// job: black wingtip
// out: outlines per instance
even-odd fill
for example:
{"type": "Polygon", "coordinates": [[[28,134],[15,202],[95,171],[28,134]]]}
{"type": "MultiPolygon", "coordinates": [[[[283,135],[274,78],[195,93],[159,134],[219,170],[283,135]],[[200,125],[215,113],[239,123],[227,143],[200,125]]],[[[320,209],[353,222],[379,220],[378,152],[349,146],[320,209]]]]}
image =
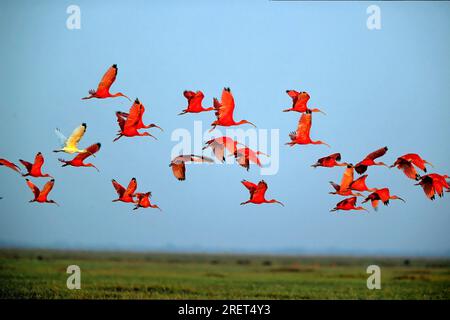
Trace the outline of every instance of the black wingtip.
{"type": "Polygon", "coordinates": [[[86,128],[87,126],[87,124],[86,123],[82,123],[82,126],[86,128]]]}
{"type": "Polygon", "coordinates": [[[116,69],[117,69],[117,64],[113,64],[112,67],[116,69]]]}
{"type": "Polygon", "coordinates": [[[135,101],[136,104],[140,104],[140,102],[138,98],[136,98],[135,101]]]}
{"type": "Polygon", "coordinates": [[[101,147],[101,143],[97,143],[97,146],[100,148],[101,147]]]}

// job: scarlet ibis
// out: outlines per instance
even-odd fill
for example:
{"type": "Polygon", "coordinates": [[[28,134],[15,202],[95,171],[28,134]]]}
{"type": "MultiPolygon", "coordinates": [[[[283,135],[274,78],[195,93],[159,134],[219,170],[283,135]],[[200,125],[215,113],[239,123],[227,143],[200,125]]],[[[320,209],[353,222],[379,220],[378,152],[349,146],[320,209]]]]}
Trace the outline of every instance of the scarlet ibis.
{"type": "Polygon", "coordinates": [[[441,197],[444,195],[442,190],[446,189],[446,192],[450,192],[450,187],[447,181],[449,177],[448,175],[442,175],[433,173],[422,176],[420,179],[420,182],[415,185],[420,185],[423,189],[427,197],[431,200],[435,200],[435,192],[441,197]]]}
{"type": "Polygon", "coordinates": [[[388,188],[381,188],[383,189],[378,189],[369,195],[362,203],[367,203],[370,199],[373,208],[377,211],[378,205],[378,201],[382,200],[381,201],[385,204],[383,205],[387,205],[389,204],[389,200],[393,199],[397,199],[402,201],[405,202],[405,200],[395,195],[390,196],[390,192],[388,188]]]}
{"type": "Polygon", "coordinates": [[[26,182],[29,187],[32,191],[34,195],[34,199],[30,200],[29,202],[50,203],[55,204],[59,206],[54,200],[48,200],[47,198],[54,185],[55,180],[53,179],[52,179],[45,184],[41,192],[38,187],[32,183],[29,179],[26,179],[26,182]]]}
{"type": "Polygon", "coordinates": [[[15,164],[5,159],[1,158],[0,159],[0,166],[5,166],[15,171],[20,173],[20,168],[15,164]]]}
{"type": "Polygon", "coordinates": [[[284,207],[283,203],[279,201],[274,199],[268,200],[265,199],[265,194],[268,188],[268,187],[267,183],[263,180],[259,181],[257,185],[253,183],[246,180],[242,180],[241,182],[248,190],[250,194],[250,199],[247,201],[241,203],[240,205],[244,205],[250,203],[256,204],[269,203],[277,203],[283,206],[284,207]]]}
{"type": "Polygon", "coordinates": [[[425,172],[427,172],[427,167],[426,169],[425,164],[430,164],[428,165],[433,166],[431,163],[423,159],[417,154],[413,153],[409,153],[397,158],[393,165],[390,166],[391,168],[397,166],[397,168],[403,171],[408,178],[419,180],[420,176],[416,171],[413,165],[425,172]]]}
{"type": "MultiPolygon", "coordinates": [[[[283,112],[295,111],[298,112],[302,113],[307,111],[308,110],[307,104],[310,98],[309,94],[306,92],[298,92],[294,90],[286,90],[286,92],[292,99],[292,107],[288,109],[283,110],[283,112]]],[[[326,114],[324,112],[316,108],[312,109],[309,109],[312,112],[320,112],[324,114],[326,114]]]]}
{"type": "Polygon", "coordinates": [[[312,124],[312,115],[310,110],[307,111],[301,115],[296,132],[291,132],[289,135],[291,141],[285,144],[292,146],[298,144],[302,145],[307,144],[323,144],[330,147],[328,144],[320,140],[316,141],[311,140],[310,135],[310,131],[312,124]]]}
{"type": "Polygon", "coordinates": [[[216,110],[215,114],[218,119],[212,123],[211,126],[210,132],[215,129],[216,126],[224,126],[228,127],[231,126],[235,126],[243,124],[249,124],[256,128],[254,124],[246,120],[242,120],[237,122],[234,120],[233,115],[235,104],[233,96],[231,92],[230,88],[224,88],[222,94],[221,100],[220,104],[215,98],[214,101],[214,109],[216,110]]]}
{"type": "Polygon", "coordinates": [[[114,82],[116,78],[118,69],[116,64],[113,64],[107,71],[102,78],[98,85],[97,90],[89,90],[89,96],[82,98],[83,99],[87,99],[96,98],[101,99],[108,98],[112,98],[122,96],[126,98],[131,101],[127,96],[120,92],[113,94],[109,92],[111,86],[114,82]]]}
{"type": "Polygon", "coordinates": [[[419,180],[420,176],[417,172],[411,161],[412,160],[407,160],[401,157],[400,156],[390,168],[397,166],[397,168],[403,171],[406,176],[412,179],[419,180]]]}
{"type": "Polygon", "coordinates": [[[334,208],[329,211],[331,212],[341,210],[347,210],[345,211],[352,210],[363,210],[368,212],[368,210],[361,206],[356,207],[357,198],[355,195],[354,197],[348,198],[345,199],[339,202],[338,202],[334,208]]]}
{"type": "Polygon", "coordinates": [[[365,181],[368,176],[366,173],[365,175],[364,175],[353,181],[351,183],[349,187],[352,190],[364,192],[365,191],[373,192],[377,190],[376,188],[368,188],[365,181]]]}
{"type": "Polygon", "coordinates": [[[54,178],[48,174],[43,174],[41,171],[42,167],[44,163],[44,158],[41,152],[38,152],[35,157],[34,163],[33,164],[29,162],[23,160],[19,160],[22,164],[26,168],[28,172],[26,174],[22,174],[22,176],[43,177],[47,177],[54,178]]]}
{"type": "Polygon", "coordinates": [[[135,210],[139,208],[156,208],[162,211],[156,204],[151,204],[150,199],[152,195],[151,191],[146,193],[136,193],[136,199],[137,197],[136,206],[132,209],[135,210]]]}
{"type": "Polygon", "coordinates": [[[358,174],[362,174],[366,171],[368,166],[380,165],[388,167],[385,163],[381,162],[375,162],[374,160],[382,156],[387,152],[388,148],[384,147],[377,150],[369,154],[361,161],[355,165],[355,169],[358,174]]]}
{"type": "Polygon", "coordinates": [[[199,156],[192,154],[190,155],[180,155],[174,158],[169,165],[169,167],[172,167],[173,174],[177,179],[181,181],[185,180],[185,174],[186,170],[185,165],[186,162],[200,162],[213,163],[214,161],[213,159],[203,156],[199,156]]]}
{"type": "Polygon", "coordinates": [[[353,166],[350,164],[348,164],[346,169],[345,170],[341,180],[341,184],[339,185],[331,181],[329,182],[333,187],[336,190],[333,192],[328,192],[331,194],[346,196],[352,195],[353,196],[363,196],[362,194],[358,193],[353,193],[351,189],[350,188],[351,183],[353,182],[354,174],[353,166]]]}
{"type": "MultiPolygon", "coordinates": [[[[139,118],[138,122],[135,127],[137,128],[135,129],[145,129],[152,128],[154,127],[160,129],[161,131],[165,131],[162,128],[157,125],[152,123],[153,124],[145,125],[143,122],[143,115],[145,112],[145,106],[138,100],[140,99],[136,99],[137,103],[141,104],[140,105],[139,112],[139,118]]],[[[126,119],[129,117],[129,113],[121,112],[117,112],[122,118],[126,119]]]]}
{"type": "Polygon", "coordinates": [[[203,151],[204,150],[209,147],[211,148],[215,156],[219,161],[224,162],[225,158],[224,154],[225,152],[225,148],[232,154],[234,155],[237,149],[237,144],[242,144],[226,136],[211,139],[204,144],[207,144],[203,147],[203,151]]]}
{"type": "Polygon", "coordinates": [[[54,152],[65,152],[70,154],[77,153],[82,153],[86,152],[86,149],[79,149],[78,146],[79,141],[81,140],[84,135],[86,131],[87,127],[86,123],[82,123],[81,125],[74,129],[72,133],[68,138],[63,135],[59,129],[55,129],[55,132],[60,140],[61,144],[61,148],[53,151],[54,152]]]}
{"type": "Polygon", "coordinates": [[[115,142],[123,136],[129,137],[142,136],[148,136],[157,139],[157,138],[147,132],[139,133],[138,129],[144,128],[157,127],[162,130],[161,128],[154,124],[150,124],[149,126],[145,126],[142,121],[142,116],[145,111],[145,107],[140,103],[139,99],[136,99],[129,111],[129,113],[124,113],[120,111],[116,112],[117,121],[119,125],[120,129],[116,138],[112,141],[115,142]]]}
{"type": "Polygon", "coordinates": [[[126,189],[121,185],[114,179],[112,179],[112,183],[119,197],[111,202],[115,202],[119,201],[129,203],[133,203],[135,202],[134,198],[136,189],[137,189],[137,182],[136,178],[132,178],[129,183],[127,189],[126,189]]]}
{"type": "Polygon", "coordinates": [[[192,92],[194,91],[187,91],[187,90],[183,92],[183,94],[188,101],[188,105],[186,109],[182,110],[182,112],[178,114],[181,115],[188,113],[197,113],[214,110],[214,107],[211,107],[205,108],[202,106],[202,102],[204,98],[204,95],[202,91],[192,92]]]}
{"type": "Polygon", "coordinates": [[[243,147],[245,148],[240,148],[235,151],[234,155],[238,163],[248,171],[250,166],[250,162],[257,164],[260,168],[262,166],[259,157],[258,159],[258,155],[264,155],[268,157],[268,155],[260,151],[255,151],[247,147],[243,147]]]}
{"type": "Polygon", "coordinates": [[[84,163],[84,160],[90,156],[93,155],[99,151],[101,147],[101,143],[97,143],[92,145],[87,148],[85,153],[80,153],[77,155],[71,160],[58,159],[59,161],[63,163],[62,167],[70,166],[79,167],[92,167],[99,171],[97,167],[94,164],[90,163],[84,163]]]}
{"type": "Polygon", "coordinates": [[[311,166],[315,168],[318,167],[329,167],[329,168],[337,166],[346,166],[349,164],[345,163],[340,163],[337,161],[341,161],[341,154],[339,153],[335,153],[328,156],[318,159],[316,163],[312,165],[311,166]]]}

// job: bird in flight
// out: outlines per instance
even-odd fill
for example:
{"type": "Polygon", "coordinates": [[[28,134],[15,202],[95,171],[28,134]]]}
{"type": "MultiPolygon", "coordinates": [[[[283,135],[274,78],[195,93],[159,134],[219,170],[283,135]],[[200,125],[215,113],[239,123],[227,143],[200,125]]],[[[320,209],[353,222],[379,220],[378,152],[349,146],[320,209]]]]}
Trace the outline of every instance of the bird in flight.
{"type": "Polygon", "coordinates": [[[292,146],[298,144],[302,145],[309,144],[323,144],[330,147],[328,144],[320,140],[316,141],[311,140],[310,135],[310,131],[312,124],[312,115],[310,110],[307,111],[301,115],[296,132],[291,132],[289,135],[291,141],[286,143],[287,145],[292,146]]]}
{"type": "Polygon", "coordinates": [[[384,205],[388,205],[389,204],[389,200],[397,199],[402,201],[405,202],[405,200],[395,195],[390,196],[390,192],[388,188],[383,188],[381,189],[376,189],[376,191],[372,192],[367,198],[361,202],[363,203],[367,203],[370,199],[373,209],[377,210],[379,201],[382,201],[384,205]]]}
{"type": "Polygon", "coordinates": [[[173,174],[177,179],[181,181],[185,180],[185,176],[186,170],[185,163],[188,162],[200,162],[213,163],[214,161],[213,159],[203,156],[199,156],[191,154],[192,155],[180,155],[174,158],[169,165],[172,169],[173,174]]]}
{"type": "Polygon", "coordinates": [[[138,129],[157,127],[162,131],[162,128],[154,124],[144,125],[142,120],[145,109],[144,105],[137,98],[130,108],[129,113],[119,112],[121,111],[116,112],[117,121],[119,125],[120,129],[116,138],[112,141],[114,142],[124,136],[128,137],[143,136],[148,136],[157,139],[157,138],[147,132],[140,133],[138,129]]]}
{"type": "Polygon", "coordinates": [[[32,183],[29,179],[26,179],[26,182],[29,187],[32,191],[34,195],[34,199],[30,200],[29,202],[50,203],[55,204],[59,206],[54,200],[48,200],[48,195],[52,189],[54,185],[55,180],[53,179],[52,179],[45,184],[41,192],[38,187],[32,183]]]}
{"type": "Polygon", "coordinates": [[[180,113],[177,115],[182,115],[188,113],[198,113],[203,112],[210,111],[214,110],[214,107],[211,107],[205,108],[202,106],[202,102],[204,98],[204,95],[202,91],[192,92],[194,91],[187,91],[187,90],[183,92],[184,97],[188,100],[188,106],[180,113]]]}
{"type": "Polygon", "coordinates": [[[242,180],[241,182],[248,190],[250,194],[250,199],[246,201],[241,203],[240,205],[244,205],[250,203],[256,204],[269,203],[277,203],[284,207],[283,203],[277,200],[273,199],[269,200],[265,199],[265,194],[268,188],[268,187],[267,183],[263,180],[260,181],[257,185],[253,183],[246,180],[242,180]]]}
{"type": "Polygon", "coordinates": [[[78,146],[79,141],[81,140],[84,135],[86,131],[87,126],[86,123],[82,123],[81,125],[74,129],[72,133],[68,138],[64,136],[58,128],[54,129],[56,134],[60,140],[61,144],[61,148],[53,151],[54,152],[65,152],[70,154],[77,153],[85,153],[87,149],[79,149],[78,146]]]}
{"type": "Polygon", "coordinates": [[[207,141],[202,149],[203,150],[204,150],[209,147],[212,149],[213,153],[218,160],[222,162],[226,161],[225,160],[225,149],[227,149],[230,154],[234,155],[237,149],[237,145],[244,145],[226,136],[221,136],[223,137],[214,138],[207,141]]]}
{"type": "Polygon", "coordinates": [[[27,170],[28,171],[26,174],[22,174],[22,176],[43,177],[47,177],[54,178],[48,174],[43,174],[41,170],[44,163],[44,158],[41,152],[38,152],[35,157],[34,163],[32,163],[25,161],[21,159],[19,160],[22,164],[27,170]]]}
{"type": "Polygon", "coordinates": [[[0,159],[0,166],[5,166],[19,173],[20,173],[20,168],[15,164],[5,159],[1,158],[0,159]]]}
{"type": "Polygon", "coordinates": [[[240,148],[235,151],[234,156],[239,164],[240,166],[244,167],[248,171],[250,166],[250,162],[257,164],[260,168],[262,166],[259,157],[258,159],[258,155],[264,155],[268,157],[270,156],[260,151],[255,151],[247,147],[243,147],[245,148],[240,148]]]}
{"type": "Polygon", "coordinates": [[[111,86],[114,82],[116,78],[118,69],[116,64],[113,64],[107,71],[102,78],[98,85],[97,90],[89,90],[89,96],[82,98],[83,99],[87,99],[96,98],[101,99],[108,98],[112,98],[121,96],[126,98],[131,101],[127,96],[120,92],[113,94],[109,92],[111,86]]]}
{"type": "Polygon", "coordinates": [[[288,109],[283,110],[283,112],[286,112],[293,111],[302,113],[307,111],[308,110],[312,112],[320,112],[324,114],[326,114],[324,112],[316,108],[310,109],[308,109],[307,105],[308,102],[310,98],[309,94],[306,92],[298,92],[294,90],[286,90],[286,92],[292,99],[292,107],[288,109]]]}
{"type": "Polygon", "coordinates": [[[425,164],[433,165],[427,161],[423,159],[417,154],[409,153],[397,158],[393,165],[390,166],[390,168],[395,167],[403,171],[406,176],[412,179],[419,180],[421,176],[417,172],[414,166],[418,167],[420,169],[425,172],[427,172],[427,167],[426,169],[425,164]]]}
{"type": "Polygon", "coordinates": [[[224,126],[228,127],[231,126],[235,126],[243,124],[249,124],[256,128],[254,124],[246,120],[241,120],[237,122],[234,120],[233,115],[235,104],[233,96],[231,92],[230,88],[224,88],[222,94],[220,104],[217,99],[214,99],[214,104],[215,114],[218,119],[211,124],[212,128],[208,131],[212,131],[218,126],[224,126]]]}
{"type": "Polygon", "coordinates": [[[377,190],[376,188],[368,188],[365,181],[368,176],[367,174],[366,174],[351,182],[349,188],[352,190],[363,192],[366,191],[373,192],[377,190]]]}
{"type": "Polygon", "coordinates": [[[116,191],[119,197],[111,202],[115,202],[119,201],[129,203],[134,203],[135,192],[137,188],[137,182],[136,178],[132,178],[129,183],[126,189],[121,185],[114,179],[112,179],[112,184],[116,191]]]}
{"type": "Polygon", "coordinates": [[[374,160],[382,156],[386,153],[388,149],[387,147],[383,147],[369,154],[361,161],[355,165],[355,169],[358,174],[362,174],[366,171],[368,166],[373,166],[377,165],[380,166],[380,165],[388,167],[385,163],[381,162],[375,162],[374,160]]]}
{"type": "Polygon", "coordinates": [[[415,184],[421,186],[426,196],[431,200],[435,200],[435,194],[438,194],[440,198],[444,195],[443,191],[450,192],[450,188],[449,184],[447,180],[450,177],[447,175],[442,175],[434,173],[430,173],[421,177],[419,183],[415,184]]]}
{"type": "Polygon", "coordinates": [[[345,199],[337,203],[335,207],[329,211],[332,212],[340,210],[344,210],[346,211],[353,210],[363,210],[368,212],[368,210],[361,206],[356,207],[357,198],[355,195],[354,197],[348,198],[345,199]]]}
{"type": "Polygon", "coordinates": [[[85,153],[80,153],[77,155],[71,160],[58,159],[59,161],[63,163],[62,167],[70,166],[79,167],[92,167],[99,171],[99,170],[94,164],[90,163],[84,163],[84,160],[90,156],[93,155],[99,151],[101,147],[101,143],[97,143],[92,145],[87,148],[85,153]]]}
{"type": "Polygon", "coordinates": [[[156,208],[162,211],[159,207],[159,206],[155,204],[151,204],[150,199],[152,195],[151,191],[146,193],[136,193],[136,197],[137,199],[135,203],[136,203],[136,205],[133,209],[133,210],[137,210],[139,208],[156,208]]]}
{"type": "Polygon", "coordinates": [[[337,161],[341,161],[341,154],[339,153],[335,153],[328,156],[318,159],[316,163],[312,165],[311,166],[315,168],[318,167],[327,167],[329,168],[337,166],[346,166],[349,164],[345,163],[340,163],[337,161]]]}
{"type": "Polygon", "coordinates": [[[353,193],[351,189],[350,188],[351,183],[353,182],[354,174],[353,166],[350,164],[348,164],[346,169],[345,170],[341,180],[341,184],[339,185],[335,183],[332,181],[329,182],[333,187],[336,190],[333,192],[329,192],[329,194],[339,195],[344,196],[350,196],[348,195],[357,196],[363,196],[362,194],[358,193],[353,193]]]}

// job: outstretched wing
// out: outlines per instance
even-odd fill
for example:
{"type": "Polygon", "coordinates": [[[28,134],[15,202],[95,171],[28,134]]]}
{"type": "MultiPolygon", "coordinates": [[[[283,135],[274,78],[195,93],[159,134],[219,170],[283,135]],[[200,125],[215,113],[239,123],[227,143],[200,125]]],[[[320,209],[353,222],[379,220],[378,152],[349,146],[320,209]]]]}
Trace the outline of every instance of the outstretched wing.
{"type": "Polygon", "coordinates": [[[25,167],[28,171],[31,171],[33,164],[24,160],[20,159],[19,160],[25,167]]]}
{"type": "Polygon", "coordinates": [[[328,158],[333,159],[336,161],[340,161],[341,159],[341,154],[339,153],[335,153],[330,155],[329,154],[328,158]]]}
{"type": "Polygon", "coordinates": [[[124,129],[125,123],[128,116],[128,114],[119,111],[117,112],[116,113],[117,121],[122,132],[124,129]],[[126,116],[124,115],[126,114],[126,116]]]}
{"type": "Polygon", "coordinates": [[[329,182],[337,192],[338,191],[340,190],[340,185],[337,184],[332,181],[329,181],[329,182]]]}
{"type": "Polygon", "coordinates": [[[203,156],[192,155],[194,154],[190,155],[190,160],[188,161],[197,162],[203,162],[212,163],[215,161],[209,157],[203,156]]]}
{"type": "Polygon", "coordinates": [[[299,92],[298,92],[295,90],[286,90],[286,93],[291,97],[293,101],[293,105],[295,105],[298,99],[299,92]]]}
{"type": "Polygon", "coordinates": [[[0,158],[0,166],[2,166],[3,165],[8,167],[15,171],[20,172],[20,171],[19,167],[15,164],[5,159],[0,158]]]}
{"type": "Polygon", "coordinates": [[[26,182],[28,186],[32,191],[34,195],[35,199],[36,198],[39,196],[40,192],[39,188],[30,181],[31,180],[26,179],[26,182]]]}
{"type": "Polygon", "coordinates": [[[253,195],[258,186],[255,184],[246,180],[242,180],[241,183],[248,189],[250,193],[250,197],[253,197],[253,195]]]}
{"type": "Polygon", "coordinates": [[[102,78],[99,84],[97,89],[97,93],[100,92],[109,92],[109,90],[114,81],[115,81],[117,73],[117,65],[115,64],[108,69],[102,78]]]}
{"type": "Polygon", "coordinates": [[[187,90],[186,89],[183,93],[184,97],[188,100],[188,104],[189,103],[191,99],[195,96],[195,92],[187,90]]]}
{"type": "Polygon", "coordinates": [[[231,122],[233,121],[233,114],[235,106],[234,99],[230,89],[228,88],[224,88],[222,94],[220,106],[215,103],[214,104],[215,110],[216,110],[215,114],[217,117],[219,119],[226,122],[228,121],[231,122]]]}
{"type": "Polygon", "coordinates": [[[40,193],[41,196],[45,197],[49,194],[52,189],[54,185],[55,180],[53,179],[49,181],[44,185],[44,186],[41,192],[40,193]]]}
{"type": "Polygon", "coordinates": [[[142,108],[141,110],[141,105],[138,99],[137,98],[129,110],[129,114],[125,122],[124,126],[124,130],[128,130],[126,129],[129,128],[136,127],[139,122],[141,116],[142,108]]]}
{"type": "Polygon", "coordinates": [[[349,188],[353,190],[362,191],[366,190],[367,188],[365,181],[368,175],[366,174],[362,176],[355,180],[350,183],[349,188]]]}
{"type": "Polygon", "coordinates": [[[60,142],[61,147],[64,147],[66,144],[67,138],[57,127],[55,130],[55,134],[56,134],[60,142]]]}
{"type": "Polygon", "coordinates": [[[263,180],[259,182],[254,193],[255,198],[256,197],[260,197],[264,198],[266,192],[268,188],[267,183],[263,180]]]}
{"type": "Polygon", "coordinates": [[[202,106],[202,101],[204,97],[204,94],[201,92],[203,91],[197,91],[191,99],[189,99],[188,109],[192,111],[196,111],[201,110],[202,106]]]}
{"type": "Polygon", "coordinates": [[[127,188],[125,192],[126,195],[132,196],[136,190],[137,188],[137,180],[134,178],[132,178],[129,183],[127,188]]]}
{"type": "Polygon", "coordinates": [[[81,161],[85,160],[85,159],[99,151],[101,147],[101,143],[97,143],[92,145],[87,148],[85,153],[80,153],[72,160],[75,161],[79,160],[81,161]]]}
{"type": "Polygon", "coordinates": [[[382,156],[386,153],[388,149],[387,147],[383,147],[367,155],[366,158],[369,159],[373,160],[382,156]]]}
{"type": "Polygon", "coordinates": [[[121,185],[114,179],[112,179],[112,182],[113,186],[115,189],[119,197],[122,197],[123,193],[124,195],[125,189],[122,185],[121,185]]]}
{"type": "Polygon", "coordinates": [[[347,167],[342,177],[341,183],[340,186],[340,190],[343,191],[347,190],[350,186],[350,185],[353,181],[354,176],[354,172],[352,167],[348,168],[347,167]]]}
{"type": "Polygon", "coordinates": [[[35,157],[34,163],[32,167],[38,170],[43,166],[44,162],[44,158],[41,152],[38,152],[35,157]]]}
{"type": "Polygon", "coordinates": [[[302,114],[299,120],[297,129],[296,134],[297,139],[302,140],[308,140],[310,136],[310,131],[312,124],[312,117],[310,113],[302,113],[302,114]]]}
{"type": "Polygon", "coordinates": [[[75,129],[74,130],[67,140],[66,142],[66,146],[72,148],[77,148],[77,146],[79,142],[84,135],[86,131],[87,126],[86,123],[82,123],[80,126],[75,129]]]}

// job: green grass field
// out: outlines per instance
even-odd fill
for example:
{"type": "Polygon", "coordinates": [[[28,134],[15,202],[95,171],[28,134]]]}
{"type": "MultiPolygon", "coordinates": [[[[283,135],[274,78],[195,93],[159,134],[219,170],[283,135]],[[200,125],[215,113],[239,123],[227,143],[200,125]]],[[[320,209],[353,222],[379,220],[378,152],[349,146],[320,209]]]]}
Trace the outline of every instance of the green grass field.
{"type": "Polygon", "coordinates": [[[205,255],[116,253],[100,252],[71,252],[40,250],[0,250],[0,298],[91,299],[290,299],[450,299],[450,260],[389,258],[245,256],[217,255],[205,255]],[[371,264],[380,265],[382,272],[382,290],[368,290],[366,286],[366,267],[371,264]],[[66,286],[67,276],[66,271],[67,265],[77,264],[81,269],[81,290],[69,290],[66,286]]]}

